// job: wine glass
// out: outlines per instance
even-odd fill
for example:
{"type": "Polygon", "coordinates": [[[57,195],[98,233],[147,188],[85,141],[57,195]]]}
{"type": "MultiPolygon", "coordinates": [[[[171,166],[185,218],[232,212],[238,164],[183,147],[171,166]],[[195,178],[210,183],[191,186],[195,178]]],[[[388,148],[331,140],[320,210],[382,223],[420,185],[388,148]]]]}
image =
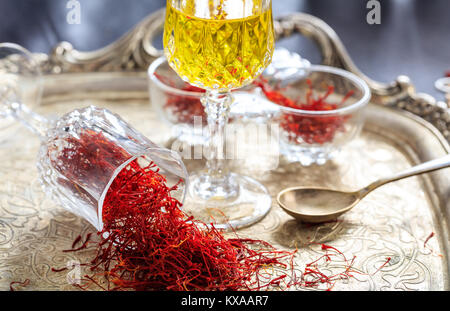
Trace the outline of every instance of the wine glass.
{"type": "Polygon", "coordinates": [[[205,108],[210,136],[206,154],[206,168],[190,177],[189,198],[184,206],[185,210],[196,218],[208,223],[213,223],[216,228],[227,229],[249,226],[263,218],[271,208],[271,198],[265,187],[253,179],[230,172],[227,167],[224,142],[225,130],[231,105],[233,101],[231,90],[240,88],[251,83],[271,63],[274,47],[274,38],[271,0],[168,0],[164,30],[164,51],[170,65],[183,80],[206,91],[202,99],[205,108]]]}

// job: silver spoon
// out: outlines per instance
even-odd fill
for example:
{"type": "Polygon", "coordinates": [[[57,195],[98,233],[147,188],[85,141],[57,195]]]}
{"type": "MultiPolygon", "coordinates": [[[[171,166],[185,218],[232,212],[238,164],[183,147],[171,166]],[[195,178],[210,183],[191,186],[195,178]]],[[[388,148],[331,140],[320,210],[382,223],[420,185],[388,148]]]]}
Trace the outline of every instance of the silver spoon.
{"type": "Polygon", "coordinates": [[[379,187],[392,182],[413,176],[434,171],[444,168],[450,167],[450,154],[441,158],[429,161],[410,168],[395,175],[377,180],[366,187],[360,190],[353,192],[347,192],[317,187],[313,188],[299,187],[288,188],[280,192],[277,197],[278,203],[285,212],[297,219],[305,222],[316,223],[330,221],[349,211],[363,199],[368,194],[379,187]]]}

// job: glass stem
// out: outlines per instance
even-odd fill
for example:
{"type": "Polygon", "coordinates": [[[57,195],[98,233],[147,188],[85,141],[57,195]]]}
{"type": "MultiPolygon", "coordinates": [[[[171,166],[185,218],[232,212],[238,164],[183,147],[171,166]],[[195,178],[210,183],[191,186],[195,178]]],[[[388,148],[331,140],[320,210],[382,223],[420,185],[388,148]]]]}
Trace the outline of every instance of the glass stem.
{"type": "Polygon", "coordinates": [[[45,118],[29,109],[27,106],[19,103],[11,103],[9,106],[10,115],[12,116],[28,128],[32,132],[38,136],[43,141],[46,135],[49,125],[49,121],[45,118]]]}
{"type": "Polygon", "coordinates": [[[229,91],[223,93],[212,91],[207,91],[203,99],[203,102],[207,116],[208,125],[210,137],[209,144],[206,156],[207,158],[207,167],[209,176],[214,179],[223,179],[229,174],[226,161],[225,140],[225,128],[228,121],[230,108],[232,101],[232,97],[229,91]]]}

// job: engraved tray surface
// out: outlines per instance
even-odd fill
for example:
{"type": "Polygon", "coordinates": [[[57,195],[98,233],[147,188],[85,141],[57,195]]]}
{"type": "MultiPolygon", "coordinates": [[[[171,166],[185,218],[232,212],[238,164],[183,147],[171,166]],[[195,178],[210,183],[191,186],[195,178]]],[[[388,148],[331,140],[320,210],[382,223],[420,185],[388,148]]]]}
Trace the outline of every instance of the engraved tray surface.
{"type": "MultiPolygon", "coordinates": [[[[319,225],[309,225],[298,223],[276,206],[275,196],[283,188],[297,185],[324,186],[347,189],[357,189],[380,177],[396,172],[414,164],[442,156],[450,151],[448,144],[436,129],[421,119],[409,113],[371,104],[367,110],[368,120],[362,134],[345,149],[339,158],[322,166],[302,167],[297,164],[282,164],[275,170],[269,172],[237,162],[233,164],[235,170],[251,175],[267,186],[274,199],[272,211],[258,224],[239,231],[239,236],[267,240],[279,249],[299,249],[295,264],[300,272],[306,264],[323,254],[319,246],[309,242],[327,243],[340,249],[349,258],[356,254],[355,268],[364,273],[349,280],[338,281],[332,290],[448,290],[448,229],[447,199],[450,182],[447,170],[408,179],[384,186],[371,194],[356,207],[336,222],[319,225]],[[393,258],[383,269],[372,275],[388,258],[393,258]],[[436,235],[429,240],[425,249],[424,242],[433,231],[436,235]]],[[[77,290],[67,282],[68,273],[53,273],[51,267],[65,267],[72,259],[84,263],[92,257],[94,250],[90,249],[75,253],[63,253],[62,249],[68,249],[77,235],[95,231],[90,224],[66,211],[45,196],[38,181],[35,163],[40,140],[22,128],[13,128],[14,135],[0,145],[0,290],[9,290],[10,282],[29,279],[31,283],[22,290],[77,290]]],[[[117,96],[117,92],[83,93],[75,86],[70,94],[70,79],[66,78],[62,84],[59,77],[54,81],[65,87],[65,96],[47,96],[37,111],[47,116],[56,116],[91,104],[108,108],[117,113],[148,137],[157,143],[163,143],[164,124],[154,114],[146,98],[128,93],[117,96]]],[[[341,269],[343,263],[334,262],[325,268],[330,271],[341,269]]],[[[136,78],[141,90],[145,80],[136,78]]],[[[123,82],[130,83],[130,78],[125,75],[123,82]]],[[[77,76],[72,87],[77,84],[81,76],[77,76]]],[[[200,163],[188,163],[189,168],[200,163]]],[[[297,291],[303,288],[290,288],[297,291]]]]}

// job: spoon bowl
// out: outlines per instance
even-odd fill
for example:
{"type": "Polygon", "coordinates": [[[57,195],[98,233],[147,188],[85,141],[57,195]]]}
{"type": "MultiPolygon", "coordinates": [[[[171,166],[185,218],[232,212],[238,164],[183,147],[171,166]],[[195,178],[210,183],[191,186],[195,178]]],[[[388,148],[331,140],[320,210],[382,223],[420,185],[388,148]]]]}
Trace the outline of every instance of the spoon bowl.
{"type": "Polygon", "coordinates": [[[355,206],[360,200],[358,194],[354,192],[346,192],[322,188],[293,187],[284,190],[279,193],[277,197],[278,203],[283,210],[290,215],[300,221],[311,223],[319,223],[333,220],[346,212],[355,206]]]}

